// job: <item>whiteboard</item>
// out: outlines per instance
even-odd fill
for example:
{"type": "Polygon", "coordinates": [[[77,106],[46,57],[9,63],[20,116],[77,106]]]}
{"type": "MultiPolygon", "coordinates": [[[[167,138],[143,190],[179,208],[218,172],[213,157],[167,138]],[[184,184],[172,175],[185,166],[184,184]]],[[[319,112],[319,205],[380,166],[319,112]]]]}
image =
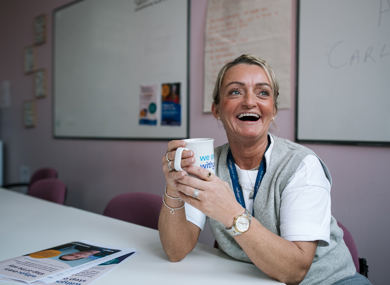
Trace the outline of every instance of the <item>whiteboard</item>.
{"type": "Polygon", "coordinates": [[[189,8],[188,1],[178,0],[84,0],[59,8],[53,12],[54,33],[53,38],[54,53],[53,58],[53,130],[55,138],[137,139],[171,139],[188,137],[188,108],[189,46],[189,8]],[[176,101],[167,99],[175,94],[176,101]]]}
{"type": "Polygon", "coordinates": [[[296,140],[300,141],[313,142],[328,142],[352,144],[390,144],[390,0],[300,0],[298,9],[299,13],[298,33],[297,84],[296,140]]]}

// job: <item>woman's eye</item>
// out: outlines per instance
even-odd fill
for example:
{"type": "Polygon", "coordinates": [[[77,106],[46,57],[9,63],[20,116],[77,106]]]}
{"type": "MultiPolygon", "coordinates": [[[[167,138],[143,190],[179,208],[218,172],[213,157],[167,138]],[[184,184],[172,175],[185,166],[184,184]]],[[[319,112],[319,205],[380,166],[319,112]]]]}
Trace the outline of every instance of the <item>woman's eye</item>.
{"type": "Polygon", "coordinates": [[[229,94],[234,95],[240,95],[240,94],[239,90],[233,90],[229,92],[229,94]]]}
{"type": "Polygon", "coordinates": [[[265,90],[263,90],[259,92],[259,95],[264,96],[269,96],[270,92],[265,90]]]}

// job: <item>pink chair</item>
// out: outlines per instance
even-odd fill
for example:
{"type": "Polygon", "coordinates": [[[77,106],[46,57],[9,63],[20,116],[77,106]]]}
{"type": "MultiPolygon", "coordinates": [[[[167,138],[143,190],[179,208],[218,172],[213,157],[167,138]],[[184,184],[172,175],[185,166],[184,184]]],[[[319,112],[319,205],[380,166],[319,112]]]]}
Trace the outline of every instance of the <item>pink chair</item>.
{"type": "Polygon", "coordinates": [[[358,251],[355,243],[351,234],[345,226],[338,221],[338,226],[342,229],[344,233],[344,238],[343,236],[344,241],[348,248],[352,256],[353,261],[355,265],[356,269],[357,272],[367,277],[368,277],[368,266],[365,258],[359,258],[358,251]]]}
{"type": "Polygon", "coordinates": [[[41,168],[34,172],[34,173],[30,179],[30,186],[39,180],[49,178],[58,178],[58,175],[57,171],[53,168],[41,168]]]}
{"type": "Polygon", "coordinates": [[[28,195],[49,201],[60,204],[64,204],[66,199],[67,189],[66,185],[61,181],[55,178],[48,178],[46,179],[42,179],[37,181],[31,185],[28,190],[27,195],[28,195]]]}
{"type": "Polygon", "coordinates": [[[119,195],[113,198],[107,205],[104,211],[103,215],[125,221],[154,229],[158,229],[158,221],[161,208],[162,204],[162,197],[151,193],[137,192],[135,193],[127,193],[119,195]]]}
{"type": "Polygon", "coordinates": [[[3,185],[2,187],[6,188],[23,187],[30,187],[37,181],[48,178],[58,178],[58,174],[56,170],[54,168],[50,168],[49,167],[45,168],[41,168],[34,172],[30,179],[29,183],[12,183],[3,185]]]}

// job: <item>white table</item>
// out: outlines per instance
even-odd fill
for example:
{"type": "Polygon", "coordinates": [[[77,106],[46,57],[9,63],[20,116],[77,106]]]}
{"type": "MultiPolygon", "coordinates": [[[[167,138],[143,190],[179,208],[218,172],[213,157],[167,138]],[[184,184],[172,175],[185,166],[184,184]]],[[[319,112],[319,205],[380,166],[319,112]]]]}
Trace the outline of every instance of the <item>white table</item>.
{"type": "Polygon", "coordinates": [[[247,263],[234,260],[217,249],[198,243],[194,250],[183,260],[177,263],[169,262],[161,246],[158,231],[71,207],[63,206],[8,190],[0,189],[0,260],[4,260],[77,240],[86,240],[96,243],[116,247],[134,248],[140,251],[139,254],[122,263],[111,272],[96,281],[95,285],[112,284],[147,284],[192,285],[221,284],[225,285],[250,284],[282,284],[267,276],[253,265],[247,263]]]}

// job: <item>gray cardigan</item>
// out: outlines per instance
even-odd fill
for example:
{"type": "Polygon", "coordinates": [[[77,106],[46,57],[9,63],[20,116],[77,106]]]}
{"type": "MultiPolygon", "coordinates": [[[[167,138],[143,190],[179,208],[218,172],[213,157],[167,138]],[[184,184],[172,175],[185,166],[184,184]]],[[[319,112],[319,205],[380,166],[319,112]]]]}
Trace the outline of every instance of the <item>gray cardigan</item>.
{"type": "MultiPolygon", "coordinates": [[[[280,215],[281,197],[290,177],[294,174],[296,169],[305,157],[310,154],[314,155],[316,154],[307,148],[287,140],[273,136],[274,140],[274,144],[271,156],[271,160],[267,165],[267,169],[258,192],[254,201],[254,216],[262,225],[275,234],[280,236],[280,215]]],[[[312,265],[302,284],[332,284],[341,279],[352,275],[356,273],[356,269],[352,260],[350,253],[343,240],[343,231],[337,226],[337,222],[332,215],[330,229],[330,245],[319,244],[316,251],[312,265]]],[[[218,243],[220,249],[234,258],[251,263],[251,261],[235,240],[226,231],[224,225],[210,218],[210,227],[218,243]]],[[[229,183],[231,189],[233,189],[227,164],[227,154],[230,146],[226,144],[215,149],[215,163],[216,167],[215,172],[218,177],[229,183]]],[[[331,176],[325,164],[320,160],[326,175],[331,183],[331,176]]]]}

